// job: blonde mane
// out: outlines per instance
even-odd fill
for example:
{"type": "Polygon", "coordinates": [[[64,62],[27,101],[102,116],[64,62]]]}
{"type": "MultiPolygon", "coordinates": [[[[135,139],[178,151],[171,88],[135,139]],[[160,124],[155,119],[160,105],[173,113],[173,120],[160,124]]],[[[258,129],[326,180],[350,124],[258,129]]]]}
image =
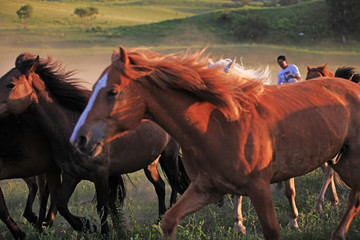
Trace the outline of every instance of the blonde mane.
{"type": "Polygon", "coordinates": [[[136,49],[127,51],[128,56],[130,60],[130,68],[123,69],[122,73],[139,82],[148,81],[163,89],[171,89],[190,93],[194,97],[202,101],[207,101],[217,106],[222,113],[231,121],[237,120],[242,111],[246,111],[249,107],[258,102],[259,96],[264,92],[264,82],[269,78],[268,73],[257,71],[242,69],[243,73],[232,74],[224,73],[220,67],[208,67],[208,56],[203,54],[205,50],[192,52],[188,51],[165,55],[143,49],[136,49]]]}

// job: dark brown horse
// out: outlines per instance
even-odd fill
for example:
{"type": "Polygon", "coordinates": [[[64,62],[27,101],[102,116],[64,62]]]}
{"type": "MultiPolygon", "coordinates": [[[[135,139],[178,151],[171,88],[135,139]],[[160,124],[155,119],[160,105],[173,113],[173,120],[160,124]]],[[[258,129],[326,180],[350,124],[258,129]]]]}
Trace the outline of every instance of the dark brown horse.
{"type": "Polygon", "coordinates": [[[144,169],[149,180],[154,184],[159,200],[159,214],[162,215],[166,210],[164,201],[165,195],[164,183],[160,177],[153,163],[158,161],[168,170],[164,171],[167,175],[173,191],[170,203],[175,203],[177,192],[183,193],[188,185],[186,172],[179,172],[179,144],[156,124],[150,121],[145,121],[134,131],[127,134],[104,147],[102,142],[93,142],[89,139],[80,139],[84,144],[89,140],[92,145],[92,149],[80,148],[88,153],[91,157],[78,153],[69,142],[70,135],[77,120],[89,99],[91,92],[79,86],[80,82],[71,78],[72,72],[64,72],[58,62],[52,62],[51,58],[47,59],[41,59],[29,53],[26,59],[18,62],[15,68],[9,71],[0,81],[0,98],[5,100],[1,106],[0,114],[7,113],[13,114],[24,121],[28,120],[41,126],[35,130],[43,133],[50,141],[55,162],[60,167],[64,174],[72,176],[63,181],[63,189],[57,206],[59,211],[75,230],[92,231],[96,229],[88,220],[72,215],[67,208],[68,201],[75,187],[80,180],[85,179],[94,182],[96,191],[97,208],[101,221],[101,233],[107,235],[108,231],[107,217],[109,205],[116,214],[115,204],[109,201],[112,196],[118,195],[121,201],[124,197],[124,186],[119,175],[144,169]],[[118,194],[110,189],[112,185],[119,186],[122,194],[118,194]]]}
{"type": "MultiPolygon", "coordinates": [[[[56,212],[54,199],[52,196],[51,206],[47,217],[45,218],[48,195],[44,177],[49,177],[50,190],[56,191],[60,186],[60,171],[52,160],[51,149],[46,137],[33,131],[19,119],[11,115],[0,119],[0,180],[23,177],[29,189],[29,194],[24,213],[24,217],[38,229],[40,230],[45,219],[47,225],[51,225],[54,220],[56,212]],[[39,218],[32,211],[32,207],[38,188],[40,192],[40,201],[39,218]],[[47,176],[38,176],[39,188],[34,177],[28,177],[34,175],[46,173],[47,176]]],[[[13,220],[9,214],[6,206],[1,188],[0,189],[0,218],[7,226],[15,239],[25,239],[25,234],[17,224],[13,220]]]]}
{"type": "Polygon", "coordinates": [[[202,57],[202,52],[164,55],[154,52],[139,49],[127,52],[122,47],[119,54],[113,54],[111,65],[104,70],[94,87],[94,91],[87,109],[83,114],[87,118],[77,125],[73,134],[73,145],[79,145],[79,139],[90,136],[98,141],[107,141],[115,135],[124,134],[129,130],[137,127],[144,118],[153,119],[179,142],[182,148],[184,164],[192,183],[180,199],[163,217],[162,228],[165,239],[175,239],[176,227],[181,219],[210,203],[216,202],[227,193],[232,193],[249,196],[260,220],[265,239],[280,239],[280,231],[276,217],[269,183],[282,181],[305,174],[329,162],[342,179],[351,189],[347,209],[341,221],[332,234],[332,239],[345,239],[350,223],[360,208],[360,122],[360,86],[337,78],[327,78],[321,81],[313,80],[300,82],[296,84],[274,85],[264,85],[262,80],[267,80],[267,76],[261,76],[251,79],[224,73],[220,68],[207,68],[208,57],[202,57]],[[328,161],[341,152],[336,162],[328,161]]]}

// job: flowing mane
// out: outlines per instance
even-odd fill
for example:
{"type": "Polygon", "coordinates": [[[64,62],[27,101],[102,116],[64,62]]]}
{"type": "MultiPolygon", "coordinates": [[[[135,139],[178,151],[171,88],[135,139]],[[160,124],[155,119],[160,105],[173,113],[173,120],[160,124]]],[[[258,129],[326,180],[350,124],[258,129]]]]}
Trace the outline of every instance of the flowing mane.
{"type": "Polygon", "coordinates": [[[207,101],[219,107],[219,110],[230,120],[237,120],[241,112],[246,110],[252,105],[257,103],[260,96],[265,89],[264,84],[269,79],[268,72],[255,75],[253,71],[252,74],[228,74],[223,72],[220,66],[208,67],[208,56],[203,56],[204,50],[192,53],[189,51],[166,55],[162,55],[148,50],[140,49],[127,51],[131,64],[131,69],[124,69],[120,62],[113,59],[113,66],[120,70],[125,75],[140,82],[146,81],[150,82],[163,89],[171,89],[190,93],[197,98],[203,101],[207,101]]]}
{"type": "MultiPolygon", "coordinates": [[[[35,71],[40,77],[44,82],[48,90],[52,95],[63,107],[76,111],[80,112],[84,109],[91,94],[91,92],[80,86],[78,80],[72,77],[75,71],[65,71],[60,61],[53,62],[51,56],[46,59],[40,59],[40,64],[36,67],[35,71]]],[[[26,71],[33,65],[36,58],[36,55],[29,53],[21,53],[17,58],[15,62],[15,66],[22,74],[26,74],[26,71]]]]}

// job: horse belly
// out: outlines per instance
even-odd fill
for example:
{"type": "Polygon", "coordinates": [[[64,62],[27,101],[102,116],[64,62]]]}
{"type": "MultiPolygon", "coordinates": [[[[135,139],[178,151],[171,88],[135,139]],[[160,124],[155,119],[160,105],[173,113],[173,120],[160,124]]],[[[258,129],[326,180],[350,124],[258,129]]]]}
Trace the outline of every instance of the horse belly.
{"type": "Polygon", "coordinates": [[[328,106],[324,107],[319,107],[292,114],[278,124],[276,131],[275,157],[272,162],[273,168],[273,181],[278,181],[305,174],[319,167],[325,162],[330,160],[339,152],[345,141],[349,123],[348,114],[346,110],[343,106],[328,106]]]}

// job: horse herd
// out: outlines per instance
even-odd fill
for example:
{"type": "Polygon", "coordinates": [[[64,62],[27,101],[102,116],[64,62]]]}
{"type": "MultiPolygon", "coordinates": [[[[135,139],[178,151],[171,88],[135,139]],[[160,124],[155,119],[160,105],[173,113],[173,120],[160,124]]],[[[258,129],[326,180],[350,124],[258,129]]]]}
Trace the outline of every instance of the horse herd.
{"type": "MultiPolygon", "coordinates": [[[[182,218],[211,203],[220,201],[226,193],[233,193],[236,201],[234,220],[237,231],[245,232],[241,215],[241,195],[249,196],[261,223],[265,239],[280,239],[279,227],[277,222],[270,189],[270,183],[285,181],[286,195],[289,199],[291,209],[292,227],[296,228],[298,213],[295,203],[294,177],[303,175],[319,167],[325,170],[323,185],[315,207],[320,210],[327,186],[332,183],[334,205],[338,202],[333,177],[335,171],[351,189],[347,209],[337,228],[332,232],[331,239],[345,239],[351,221],[360,208],[360,139],[357,134],[360,130],[360,87],[357,83],[360,77],[352,68],[339,68],[334,77],[324,66],[317,68],[308,67],[307,79],[314,78],[318,79],[277,86],[267,85],[269,72],[246,70],[230,61],[223,64],[209,63],[208,58],[200,51],[164,55],[144,49],[128,50],[120,47],[120,51],[113,53],[110,64],[103,72],[91,91],[85,90],[77,79],[72,78],[73,72],[65,72],[60,63],[28,53],[19,54],[15,62],[15,67],[0,78],[0,165],[0,179],[23,178],[29,187],[29,194],[24,216],[40,230],[53,223],[57,210],[76,231],[95,232],[97,227],[87,219],[70,214],[68,202],[77,184],[82,180],[92,181],[95,185],[98,213],[100,217],[102,235],[108,236],[109,230],[107,220],[109,209],[117,216],[116,201],[122,203],[126,193],[122,175],[143,169],[148,179],[154,186],[158,196],[159,218],[163,216],[162,228],[165,239],[175,239],[177,225],[182,218]],[[170,201],[171,208],[166,211],[165,200],[165,184],[158,172],[158,163],[162,167],[172,189],[170,201]],[[32,211],[31,207],[38,187],[40,191],[40,208],[38,218],[32,211]],[[51,206],[46,217],[46,204],[50,192],[51,206]],[[180,200],[176,199],[178,193],[182,194],[180,200]]],[[[0,218],[8,227],[15,239],[25,239],[25,234],[10,217],[0,187],[0,218]]]]}

